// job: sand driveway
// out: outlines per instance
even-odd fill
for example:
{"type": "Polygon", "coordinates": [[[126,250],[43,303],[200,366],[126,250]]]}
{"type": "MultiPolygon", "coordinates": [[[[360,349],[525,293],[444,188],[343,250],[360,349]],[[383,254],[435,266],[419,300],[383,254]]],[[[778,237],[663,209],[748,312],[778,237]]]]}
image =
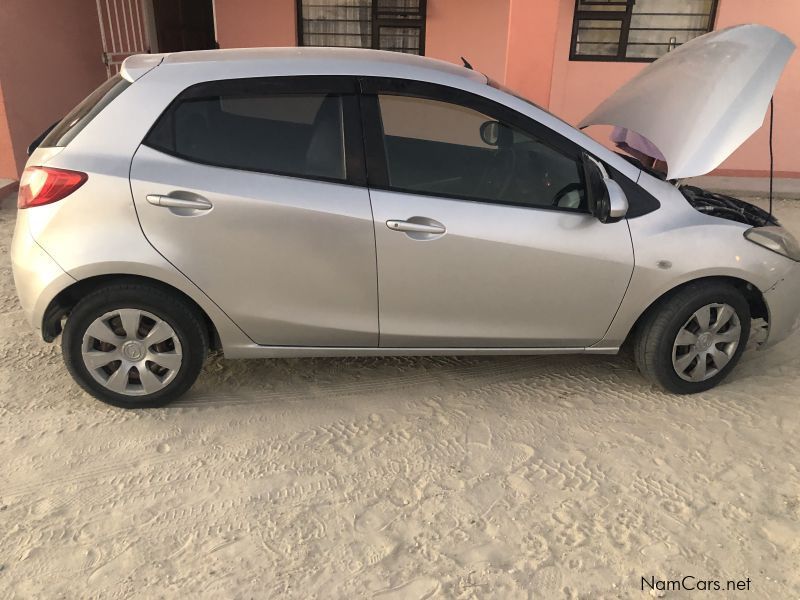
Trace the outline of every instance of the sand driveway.
{"type": "MultiPolygon", "coordinates": [[[[788,598],[800,595],[800,334],[766,352],[747,352],[735,374],[720,388],[691,398],[665,395],[644,382],[628,357],[395,358],[225,361],[213,358],[186,399],[167,409],[128,412],[107,407],[81,392],[62,367],[59,347],[42,343],[24,321],[14,293],[8,254],[15,213],[8,199],[0,211],[0,597],[133,598],[643,598],[642,578],[751,581],[741,598],[788,598]]],[[[800,203],[780,201],[776,213],[800,234],[800,203]]],[[[666,598],[698,595],[669,591],[666,598]]]]}

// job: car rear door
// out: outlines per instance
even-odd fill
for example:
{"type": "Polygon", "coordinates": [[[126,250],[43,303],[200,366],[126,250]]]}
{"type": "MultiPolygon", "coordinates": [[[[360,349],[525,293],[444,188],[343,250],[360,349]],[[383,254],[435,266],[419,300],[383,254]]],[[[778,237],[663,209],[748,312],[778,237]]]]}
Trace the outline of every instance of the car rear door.
{"type": "Polygon", "coordinates": [[[621,302],[633,269],[633,249],[626,220],[603,224],[588,213],[580,157],[581,149],[530,119],[477,95],[433,84],[387,79],[362,79],[362,110],[365,120],[371,196],[376,231],[381,335],[380,347],[586,347],[601,340],[621,302]],[[485,142],[480,127],[487,122],[493,123],[485,132],[492,143],[485,142]]]}
{"type": "Polygon", "coordinates": [[[181,93],[160,118],[134,156],[131,167],[131,183],[136,209],[145,237],[168,260],[195,283],[258,344],[289,346],[377,346],[378,326],[374,232],[365,174],[356,81],[346,77],[282,77],[215,81],[193,86],[181,93]]]}

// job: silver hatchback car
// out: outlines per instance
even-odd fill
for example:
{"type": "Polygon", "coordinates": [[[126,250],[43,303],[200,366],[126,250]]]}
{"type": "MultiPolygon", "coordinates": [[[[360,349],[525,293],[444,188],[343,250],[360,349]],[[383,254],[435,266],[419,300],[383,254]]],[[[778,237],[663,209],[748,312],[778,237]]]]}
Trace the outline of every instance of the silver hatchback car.
{"type": "Polygon", "coordinates": [[[136,56],[38,141],[22,177],[12,254],[15,282],[26,317],[48,343],[61,334],[65,364],[79,385],[102,401],[127,408],[161,405],[188,391],[212,348],[230,358],[374,355],[616,353],[630,337],[641,373],[674,393],[692,393],[713,387],[734,368],[758,319],[762,347],[782,340],[797,326],[800,309],[800,247],[771,214],[739,200],[680,185],[679,179],[713,170],[762,123],[773,89],[794,46],[781,33],[753,24],[716,32],[690,42],[648,67],[584,121],[626,127],[652,140],[668,160],[666,177],[606,147],[476,71],[435,60],[376,51],[339,49],[251,49],[136,56]]]}

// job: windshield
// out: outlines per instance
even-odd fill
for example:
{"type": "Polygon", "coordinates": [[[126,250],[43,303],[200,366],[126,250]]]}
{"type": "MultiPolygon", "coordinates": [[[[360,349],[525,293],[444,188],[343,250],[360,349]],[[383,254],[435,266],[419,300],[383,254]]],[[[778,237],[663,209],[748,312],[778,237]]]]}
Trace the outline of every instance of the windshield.
{"type": "Polygon", "coordinates": [[[41,147],[62,147],[67,145],[98,114],[115,98],[132,84],[117,74],[105,82],[94,91],[79,104],[60,122],[50,132],[42,142],[41,147]]]}

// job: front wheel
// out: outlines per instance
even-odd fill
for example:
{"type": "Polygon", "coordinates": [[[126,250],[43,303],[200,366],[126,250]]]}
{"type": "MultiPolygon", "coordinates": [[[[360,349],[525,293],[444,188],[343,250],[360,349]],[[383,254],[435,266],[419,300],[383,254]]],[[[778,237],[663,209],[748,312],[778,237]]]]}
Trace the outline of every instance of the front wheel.
{"type": "Polygon", "coordinates": [[[707,390],[721,382],[736,365],[746,345],[749,336],[751,315],[747,301],[735,287],[721,282],[698,282],[688,285],[652,309],[638,329],[634,344],[634,355],[639,370],[649,379],[671,392],[683,394],[695,393],[707,390]]]}
{"type": "Polygon", "coordinates": [[[62,346],[65,363],[72,376],[82,388],[103,402],[125,408],[139,408],[161,406],[177,398],[190,388],[200,373],[208,348],[208,337],[201,317],[194,308],[181,298],[158,286],[135,282],[114,284],[95,291],[84,298],[74,307],[65,325],[62,346]]]}

